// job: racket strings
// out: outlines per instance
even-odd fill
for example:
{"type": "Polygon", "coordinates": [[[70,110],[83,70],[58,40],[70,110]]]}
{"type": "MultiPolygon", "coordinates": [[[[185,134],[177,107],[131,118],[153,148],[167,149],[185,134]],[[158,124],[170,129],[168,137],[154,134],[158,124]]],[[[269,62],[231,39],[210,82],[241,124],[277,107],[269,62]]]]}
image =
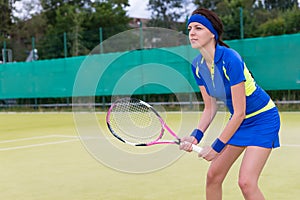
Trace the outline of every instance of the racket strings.
{"type": "Polygon", "coordinates": [[[162,136],[163,130],[161,123],[157,115],[150,108],[143,104],[138,101],[130,100],[132,101],[125,101],[117,102],[113,108],[111,112],[110,123],[112,128],[119,136],[127,141],[135,143],[148,143],[156,140],[162,136]]]}

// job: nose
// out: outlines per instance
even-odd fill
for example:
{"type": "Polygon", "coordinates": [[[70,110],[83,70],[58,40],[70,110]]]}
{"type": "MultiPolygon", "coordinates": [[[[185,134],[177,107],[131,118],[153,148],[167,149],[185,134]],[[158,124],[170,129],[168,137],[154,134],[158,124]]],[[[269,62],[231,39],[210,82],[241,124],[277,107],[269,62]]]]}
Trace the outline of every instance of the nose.
{"type": "Polygon", "coordinates": [[[191,29],[189,32],[189,35],[193,35],[193,33],[191,29]]]}
{"type": "Polygon", "coordinates": [[[194,35],[194,29],[192,27],[189,32],[189,35],[194,35]]]}

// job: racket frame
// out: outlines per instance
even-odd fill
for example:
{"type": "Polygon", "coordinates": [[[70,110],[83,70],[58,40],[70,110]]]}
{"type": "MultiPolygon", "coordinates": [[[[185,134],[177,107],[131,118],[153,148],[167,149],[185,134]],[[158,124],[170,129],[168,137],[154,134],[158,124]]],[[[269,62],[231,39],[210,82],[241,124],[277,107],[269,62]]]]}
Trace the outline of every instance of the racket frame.
{"type": "MultiPolygon", "coordinates": [[[[158,144],[175,144],[180,145],[181,141],[180,139],[177,135],[166,123],[159,114],[152,106],[145,102],[141,100],[135,98],[125,97],[127,98],[123,98],[119,99],[113,103],[112,104],[109,109],[106,116],[106,120],[107,126],[110,132],[119,140],[124,143],[134,146],[150,146],[158,144]],[[120,100],[124,100],[126,99],[129,103],[133,100],[144,105],[152,111],[158,118],[162,126],[162,127],[161,131],[159,135],[154,141],[147,143],[133,143],[125,140],[120,137],[112,128],[110,124],[110,118],[113,108],[118,104],[120,100]],[[176,140],[160,140],[163,136],[163,135],[166,129],[176,140]]],[[[198,153],[202,152],[202,148],[196,145],[192,144],[192,150],[198,153]]]]}

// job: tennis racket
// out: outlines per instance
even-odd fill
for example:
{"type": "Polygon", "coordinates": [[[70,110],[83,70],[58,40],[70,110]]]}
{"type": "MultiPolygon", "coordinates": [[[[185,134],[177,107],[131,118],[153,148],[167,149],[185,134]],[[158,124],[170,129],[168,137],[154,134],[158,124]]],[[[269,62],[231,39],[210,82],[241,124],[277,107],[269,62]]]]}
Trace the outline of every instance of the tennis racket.
{"type": "MultiPolygon", "coordinates": [[[[134,146],[150,146],[158,144],[175,144],[179,145],[181,141],[174,131],[171,130],[156,110],[152,106],[145,102],[138,99],[132,98],[121,98],[114,102],[109,109],[106,116],[106,120],[108,128],[113,135],[118,139],[124,143],[134,146]],[[166,129],[175,139],[173,140],[162,140],[164,133],[166,129]]],[[[198,153],[202,152],[202,148],[193,144],[192,146],[192,150],[198,153]]]]}

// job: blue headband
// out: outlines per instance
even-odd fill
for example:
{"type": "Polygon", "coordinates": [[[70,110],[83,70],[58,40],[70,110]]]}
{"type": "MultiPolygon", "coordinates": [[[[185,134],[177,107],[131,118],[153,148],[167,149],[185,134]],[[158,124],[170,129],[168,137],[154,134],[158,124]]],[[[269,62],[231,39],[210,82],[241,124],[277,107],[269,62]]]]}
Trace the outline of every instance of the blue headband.
{"type": "Polygon", "coordinates": [[[199,14],[196,14],[192,15],[189,19],[187,23],[187,27],[190,23],[195,22],[196,22],[200,23],[205,26],[208,30],[215,35],[215,39],[218,40],[218,34],[216,30],[214,28],[212,24],[205,16],[199,14]]]}

